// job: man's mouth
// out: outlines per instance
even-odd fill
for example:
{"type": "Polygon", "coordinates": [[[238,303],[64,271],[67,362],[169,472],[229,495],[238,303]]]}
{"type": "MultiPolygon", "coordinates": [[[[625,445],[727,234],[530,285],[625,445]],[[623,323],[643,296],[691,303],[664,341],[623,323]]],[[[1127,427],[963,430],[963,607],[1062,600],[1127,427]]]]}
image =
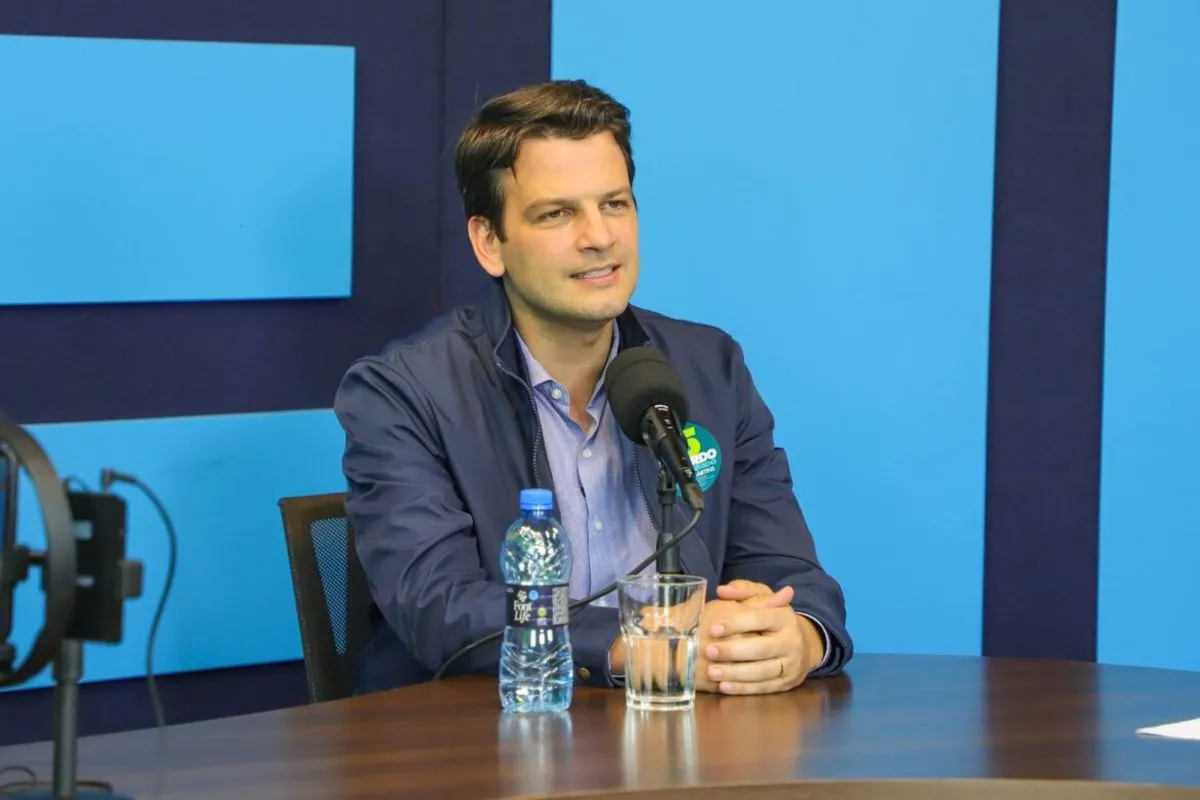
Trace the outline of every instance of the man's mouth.
{"type": "Polygon", "coordinates": [[[606,278],[618,269],[620,265],[614,264],[604,266],[575,274],[571,277],[582,280],[593,280],[606,278]]]}

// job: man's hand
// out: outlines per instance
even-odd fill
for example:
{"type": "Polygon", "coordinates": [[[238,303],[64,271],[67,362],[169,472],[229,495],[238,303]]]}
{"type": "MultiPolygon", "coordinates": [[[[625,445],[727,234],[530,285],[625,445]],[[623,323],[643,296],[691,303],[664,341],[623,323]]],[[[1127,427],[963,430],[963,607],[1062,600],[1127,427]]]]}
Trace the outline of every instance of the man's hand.
{"type": "Polygon", "coordinates": [[[776,592],[764,584],[742,579],[737,579],[717,587],[717,596],[724,600],[743,602],[758,607],[762,606],[776,592]]]}
{"type": "Polygon", "coordinates": [[[731,593],[725,591],[725,585],[718,589],[718,599],[708,601],[703,608],[697,638],[696,669],[696,687],[698,691],[721,692],[719,681],[711,675],[712,660],[707,655],[709,647],[720,641],[729,642],[740,639],[758,638],[758,632],[730,633],[722,637],[713,637],[712,632],[715,628],[729,625],[739,616],[752,608],[787,608],[793,592],[788,588],[776,594],[766,587],[763,593],[745,586],[746,600],[740,600],[724,596],[731,593]]]}
{"type": "MultiPolygon", "coordinates": [[[[790,586],[775,592],[763,584],[742,580],[736,580],[717,588],[718,599],[704,603],[699,626],[695,672],[696,690],[729,694],[764,694],[789,690],[800,684],[823,657],[823,638],[813,623],[789,607],[794,594],[790,586]]],[[[669,656],[665,644],[652,641],[642,641],[641,662],[657,681],[665,674],[669,656]]],[[[622,637],[618,636],[610,651],[610,663],[614,673],[625,673],[628,656],[622,637]]],[[[676,670],[684,666],[678,661],[676,670]]]]}
{"type": "Polygon", "coordinates": [[[768,586],[748,581],[737,580],[717,588],[718,600],[708,604],[701,628],[697,688],[729,694],[764,694],[789,690],[801,684],[823,657],[823,638],[813,622],[790,608],[793,591],[789,586],[775,593],[768,586]]]}

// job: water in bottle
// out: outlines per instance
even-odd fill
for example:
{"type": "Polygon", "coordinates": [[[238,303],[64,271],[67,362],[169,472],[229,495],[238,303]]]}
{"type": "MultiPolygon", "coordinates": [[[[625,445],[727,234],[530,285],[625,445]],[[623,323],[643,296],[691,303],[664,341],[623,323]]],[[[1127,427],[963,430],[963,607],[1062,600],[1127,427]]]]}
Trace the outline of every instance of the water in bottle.
{"type": "Polygon", "coordinates": [[[502,708],[508,711],[561,711],[570,707],[573,685],[573,660],[568,631],[569,582],[572,555],[569,537],[553,515],[553,494],[547,489],[525,489],[520,494],[521,516],[507,530],[501,553],[501,568],[506,585],[507,619],[499,665],[499,689],[502,708]]]}

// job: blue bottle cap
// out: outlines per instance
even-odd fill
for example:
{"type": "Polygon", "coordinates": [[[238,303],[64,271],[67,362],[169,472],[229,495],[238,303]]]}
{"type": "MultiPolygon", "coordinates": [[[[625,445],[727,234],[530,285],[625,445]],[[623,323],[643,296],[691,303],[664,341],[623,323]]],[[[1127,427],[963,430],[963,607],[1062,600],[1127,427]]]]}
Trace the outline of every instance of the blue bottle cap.
{"type": "Polygon", "coordinates": [[[539,510],[551,510],[553,507],[553,498],[552,493],[549,489],[531,488],[521,490],[520,497],[520,506],[522,511],[539,510]]]}

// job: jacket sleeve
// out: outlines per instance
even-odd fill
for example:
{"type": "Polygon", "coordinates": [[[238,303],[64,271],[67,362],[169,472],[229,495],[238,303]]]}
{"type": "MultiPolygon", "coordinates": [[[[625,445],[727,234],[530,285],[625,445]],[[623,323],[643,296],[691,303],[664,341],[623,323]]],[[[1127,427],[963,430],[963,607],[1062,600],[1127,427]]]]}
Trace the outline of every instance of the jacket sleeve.
{"type": "MultiPolygon", "coordinates": [[[[502,630],[505,624],[505,586],[490,580],[480,560],[473,520],[450,473],[428,402],[397,369],[377,359],[365,359],[350,367],[339,388],[333,407],[347,439],[342,463],[347,482],[346,513],[355,530],[357,551],[374,601],[402,644],[431,675],[461,647],[502,630]]],[[[615,609],[586,608],[574,613],[570,627],[576,667],[588,667],[586,683],[611,683],[607,668],[608,649],[619,629],[615,609]]],[[[499,639],[457,659],[445,674],[498,673],[499,639]]]]}
{"type": "Polygon", "coordinates": [[[815,620],[829,641],[829,652],[813,676],[836,674],[853,655],[853,644],[847,629],[844,597],[840,585],[820,564],[813,539],[794,494],[790,469],[785,452],[773,443],[774,418],[758,392],[744,362],[742,350],[734,344],[733,373],[737,394],[737,434],[729,527],[722,582],[740,578],[765,584],[776,590],[788,585],[794,588],[793,609],[815,620]]]}

